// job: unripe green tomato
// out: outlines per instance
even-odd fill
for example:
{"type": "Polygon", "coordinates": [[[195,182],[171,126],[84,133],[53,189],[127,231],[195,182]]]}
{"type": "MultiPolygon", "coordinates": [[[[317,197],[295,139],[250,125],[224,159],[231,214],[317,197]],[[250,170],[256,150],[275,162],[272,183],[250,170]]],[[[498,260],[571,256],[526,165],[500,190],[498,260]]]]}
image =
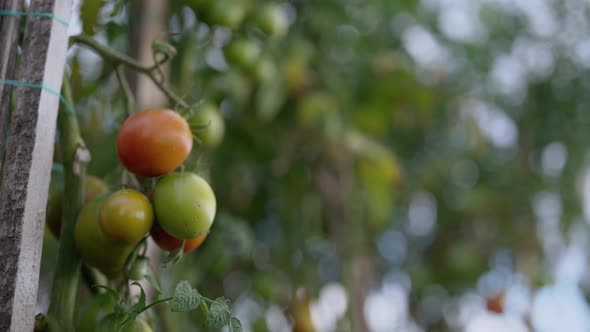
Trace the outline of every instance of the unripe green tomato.
{"type": "Polygon", "coordinates": [[[149,265],[149,258],[148,258],[144,256],[138,256],[135,260],[129,272],[129,279],[132,280],[142,280],[147,273],[148,275],[149,265]]]}
{"type": "Polygon", "coordinates": [[[218,108],[214,105],[209,103],[204,103],[188,120],[188,121],[192,131],[206,147],[213,148],[217,147],[223,139],[225,128],[224,120],[218,108]]]}
{"type": "Polygon", "coordinates": [[[276,4],[270,3],[265,5],[257,11],[256,19],[256,23],[259,28],[264,32],[269,35],[278,37],[283,36],[287,33],[288,29],[288,20],[287,15],[282,7],[276,4]]]}
{"type": "Polygon", "coordinates": [[[104,202],[101,208],[99,217],[101,229],[104,231],[105,235],[114,240],[129,244],[136,244],[150,231],[153,221],[153,210],[150,201],[145,195],[138,191],[131,189],[122,189],[110,195],[104,202]]]}
{"type": "Polygon", "coordinates": [[[238,28],[241,24],[246,16],[247,12],[247,6],[244,0],[214,0],[209,6],[206,15],[207,23],[223,26],[233,29],[238,28]]]}
{"type": "Polygon", "coordinates": [[[207,182],[201,177],[193,173],[187,172],[181,173],[171,173],[161,178],[156,185],[153,197],[154,207],[159,225],[168,233],[177,238],[186,240],[195,238],[209,230],[214,220],[216,212],[216,199],[213,191],[207,182]]]}
{"type": "Polygon", "coordinates": [[[229,63],[238,67],[243,70],[248,71],[254,69],[261,55],[262,51],[260,45],[255,41],[249,39],[239,38],[231,41],[224,49],[224,56],[229,63]]]}
{"type": "Polygon", "coordinates": [[[265,58],[260,59],[256,65],[254,74],[256,79],[260,81],[266,81],[271,79],[277,75],[277,68],[274,62],[270,59],[265,57],[265,58]]]}
{"type": "Polygon", "coordinates": [[[102,230],[99,223],[99,213],[106,197],[98,197],[86,204],[80,212],[74,233],[76,247],[83,261],[87,264],[98,269],[110,278],[116,278],[121,276],[127,258],[134,248],[134,245],[131,245],[113,241],[106,236],[102,230]]]}
{"type": "Polygon", "coordinates": [[[78,323],[77,327],[77,331],[93,332],[96,331],[97,325],[106,315],[112,312],[116,303],[113,297],[109,294],[105,293],[106,294],[100,294],[92,298],[90,302],[82,308],[80,315],[77,319],[78,323]]]}
{"type": "MultiPolygon", "coordinates": [[[[58,239],[60,239],[63,212],[64,187],[63,176],[60,175],[52,177],[46,211],[46,224],[53,235],[58,239]]],[[[95,197],[110,190],[108,184],[98,177],[89,175],[85,177],[85,188],[84,203],[88,202],[95,197]]]]}

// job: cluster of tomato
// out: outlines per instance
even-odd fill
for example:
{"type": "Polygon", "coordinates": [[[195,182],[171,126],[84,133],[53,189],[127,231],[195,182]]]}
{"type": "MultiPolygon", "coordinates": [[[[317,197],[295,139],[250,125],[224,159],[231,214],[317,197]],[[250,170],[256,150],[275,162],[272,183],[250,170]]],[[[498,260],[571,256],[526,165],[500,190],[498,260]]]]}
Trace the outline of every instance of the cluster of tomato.
{"type": "MultiPolygon", "coordinates": [[[[119,130],[117,138],[117,151],[120,161],[127,170],[142,178],[158,177],[157,181],[147,195],[137,190],[128,188],[112,191],[106,183],[97,177],[86,176],[84,204],[75,227],[75,241],[79,254],[85,263],[98,269],[110,278],[122,277],[127,259],[139,242],[149,234],[163,250],[172,251],[182,247],[185,253],[196,249],[205,239],[216,215],[216,200],[213,191],[207,182],[197,174],[189,172],[175,172],[189,156],[193,146],[193,132],[204,145],[211,147],[219,144],[223,136],[223,121],[217,109],[211,105],[205,105],[187,120],[178,113],[168,109],[159,109],[135,113],[125,121],[119,130]]],[[[60,235],[61,221],[54,215],[60,215],[62,197],[58,193],[48,204],[47,220],[49,228],[56,237],[60,235]]]]}

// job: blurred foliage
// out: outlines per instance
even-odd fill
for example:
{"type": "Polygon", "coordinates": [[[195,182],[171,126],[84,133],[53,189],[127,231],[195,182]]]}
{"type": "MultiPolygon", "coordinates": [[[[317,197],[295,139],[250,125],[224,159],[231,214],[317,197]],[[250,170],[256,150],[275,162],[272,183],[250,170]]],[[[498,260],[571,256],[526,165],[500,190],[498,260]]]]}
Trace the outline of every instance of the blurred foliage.
{"type": "MultiPolygon", "coordinates": [[[[404,271],[411,280],[411,310],[414,314],[432,286],[441,285],[451,294],[459,295],[475,287],[479,277],[493,267],[491,262],[499,250],[508,248],[514,264],[509,267],[528,276],[533,284],[544,282],[542,243],[535,237],[536,221],[533,200],[541,190],[559,194],[566,226],[583,213],[577,191],[580,175],[586,164],[587,131],[583,126],[590,121],[587,75],[576,75],[580,65],[565,54],[551,55],[554,62],[552,74],[525,76],[523,85],[506,92],[489,83],[498,55],[511,52],[518,39],[533,42],[543,40],[528,29],[524,15],[506,12],[503,7],[492,2],[479,6],[478,19],[487,34],[474,42],[457,41],[440,31],[435,10],[429,10],[416,1],[296,0],[278,3],[250,0],[170,0],[170,43],[179,51],[170,66],[170,83],[188,101],[207,101],[207,107],[217,107],[225,122],[225,134],[220,146],[199,146],[185,166],[210,179],[218,200],[218,216],[204,245],[161,276],[164,289],[185,278],[209,295],[252,299],[265,309],[277,304],[298,327],[307,324],[308,316],[298,303],[310,302],[295,295],[301,287],[314,299],[326,282],[342,282],[349,292],[349,313],[363,302],[355,295],[379,284],[381,277],[391,271],[404,271]],[[411,28],[427,30],[444,47],[445,61],[421,63],[412,50],[411,28]],[[555,174],[543,171],[543,154],[552,142],[565,147],[568,162],[555,174]],[[402,233],[405,247],[396,252],[387,234],[402,233]],[[368,280],[355,278],[358,260],[366,262],[368,280]]],[[[112,67],[77,48],[70,62],[81,126],[93,157],[88,171],[117,186],[120,182],[122,169],[117,160],[114,139],[124,116],[125,99],[117,85],[112,67]]],[[[134,45],[127,40],[128,16],[146,14],[127,11],[125,1],[85,0],[81,8],[82,31],[99,37],[115,49],[128,50],[134,45]]],[[[430,320],[416,316],[428,331],[446,330],[441,318],[430,320]]],[[[257,331],[268,331],[262,312],[246,321],[257,331]]],[[[181,331],[197,321],[199,317],[173,316],[181,331]]],[[[419,44],[425,51],[440,52],[419,44]]]]}

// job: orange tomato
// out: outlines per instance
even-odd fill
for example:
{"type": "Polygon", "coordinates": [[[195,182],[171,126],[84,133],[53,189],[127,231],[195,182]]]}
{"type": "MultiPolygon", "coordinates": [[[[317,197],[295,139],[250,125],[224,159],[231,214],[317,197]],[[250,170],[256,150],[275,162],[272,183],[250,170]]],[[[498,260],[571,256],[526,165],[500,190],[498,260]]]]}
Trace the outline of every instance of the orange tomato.
{"type": "Polygon", "coordinates": [[[156,177],[171,172],[182,164],[188,156],[192,148],[193,138],[189,125],[183,117],[174,111],[166,109],[155,109],[134,114],[124,122],[119,131],[117,138],[117,150],[120,161],[130,171],[140,176],[147,177],[156,177]]]}
{"type": "MultiPolygon", "coordinates": [[[[155,221],[151,232],[151,236],[156,244],[162,249],[168,251],[173,251],[179,248],[182,244],[182,240],[172,236],[168,233],[155,221]]],[[[192,251],[199,247],[204,241],[208,234],[206,233],[193,239],[186,240],[183,250],[185,254],[192,251]]]]}

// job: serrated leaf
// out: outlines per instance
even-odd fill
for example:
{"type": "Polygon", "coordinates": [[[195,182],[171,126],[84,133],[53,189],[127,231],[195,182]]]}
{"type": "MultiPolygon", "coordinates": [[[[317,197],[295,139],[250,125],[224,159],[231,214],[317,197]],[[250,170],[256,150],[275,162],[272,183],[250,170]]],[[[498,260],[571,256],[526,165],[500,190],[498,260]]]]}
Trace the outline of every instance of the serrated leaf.
{"type": "Polygon", "coordinates": [[[232,317],[230,321],[229,327],[229,331],[232,332],[241,332],[242,330],[242,325],[240,321],[236,317],[232,317]]]}
{"type": "Polygon", "coordinates": [[[229,324],[231,319],[231,315],[230,300],[221,297],[216,299],[209,307],[209,314],[207,317],[206,322],[207,326],[214,328],[220,328],[224,326],[229,324]]]}
{"type": "Polygon", "coordinates": [[[149,275],[144,275],[145,278],[156,291],[157,291],[158,295],[161,295],[162,293],[159,285],[157,281],[153,276],[149,275]]]}
{"type": "Polygon", "coordinates": [[[173,298],[171,302],[171,310],[174,312],[184,312],[192,310],[198,307],[200,303],[200,295],[198,291],[192,287],[188,281],[184,280],[179,283],[176,287],[175,292],[173,298]]]}

